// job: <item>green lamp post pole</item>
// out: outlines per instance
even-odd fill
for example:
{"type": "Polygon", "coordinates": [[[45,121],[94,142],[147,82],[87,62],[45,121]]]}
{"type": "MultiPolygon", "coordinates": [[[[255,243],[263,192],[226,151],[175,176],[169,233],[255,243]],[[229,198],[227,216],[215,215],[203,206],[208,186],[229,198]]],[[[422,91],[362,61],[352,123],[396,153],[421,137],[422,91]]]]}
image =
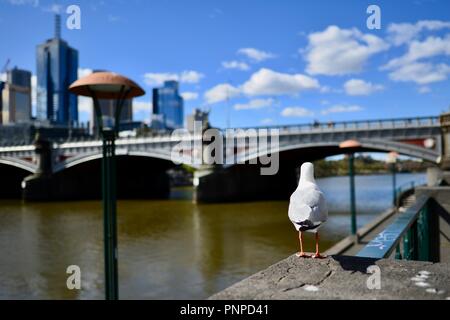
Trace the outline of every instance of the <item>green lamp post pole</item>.
{"type": "Polygon", "coordinates": [[[125,100],[134,97],[146,94],[138,85],[131,80],[115,73],[105,72],[97,72],[76,81],[70,86],[69,90],[73,93],[80,95],[92,97],[94,104],[94,108],[97,121],[97,125],[102,138],[102,170],[101,174],[103,207],[104,231],[105,298],[108,300],[117,300],[119,296],[118,267],[117,213],[116,196],[116,173],[115,140],[118,134],[121,110],[125,100]],[[104,117],[102,114],[102,109],[99,103],[99,99],[104,99],[115,100],[114,113],[114,123],[104,123],[104,117]]]}
{"type": "Polygon", "coordinates": [[[396,164],[398,155],[399,154],[393,151],[389,153],[388,153],[387,157],[386,162],[389,167],[391,171],[392,179],[392,184],[393,206],[397,208],[397,199],[396,180],[396,164]]]}
{"type": "Polygon", "coordinates": [[[354,169],[354,155],[355,154],[352,153],[348,154],[349,175],[350,185],[350,200],[351,222],[351,234],[356,236],[357,232],[356,208],[355,184],[354,169]]]}
{"type": "Polygon", "coordinates": [[[359,241],[357,230],[356,203],[355,186],[355,181],[354,158],[354,154],[357,149],[362,147],[361,143],[355,140],[347,140],[339,144],[339,148],[343,150],[346,155],[347,153],[348,161],[348,172],[350,184],[350,204],[351,226],[351,233],[354,237],[354,240],[357,244],[359,241]]]}
{"type": "Polygon", "coordinates": [[[118,281],[118,255],[117,232],[117,210],[116,187],[116,169],[115,146],[115,141],[119,128],[120,116],[125,96],[129,93],[124,91],[123,85],[119,94],[124,97],[116,100],[114,129],[103,127],[103,117],[101,113],[101,109],[97,98],[95,92],[90,92],[93,98],[97,121],[100,133],[102,137],[102,149],[103,153],[102,162],[102,193],[103,205],[104,227],[104,250],[105,272],[105,296],[107,300],[118,300],[119,296],[118,281]]]}
{"type": "Polygon", "coordinates": [[[393,193],[393,205],[396,206],[397,204],[397,200],[396,183],[396,164],[394,163],[391,164],[392,175],[393,193]]]}

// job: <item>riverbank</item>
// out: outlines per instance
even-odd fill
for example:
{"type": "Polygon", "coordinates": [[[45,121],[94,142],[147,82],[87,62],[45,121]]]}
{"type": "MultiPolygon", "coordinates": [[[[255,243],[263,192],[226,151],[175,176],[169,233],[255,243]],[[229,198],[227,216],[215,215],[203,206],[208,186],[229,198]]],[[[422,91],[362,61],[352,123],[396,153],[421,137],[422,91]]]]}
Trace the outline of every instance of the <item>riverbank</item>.
{"type": "MultiPolygon", "coordinates": [[[[343,176],[348,175],[348,160],[344,158],[339,160],[319,160],[314,162],[315,170],[315,174],[317,178],[331,177],[334,176],[343,176]]],[[[374,159],[369,156],[360,155],[355,157],[354,164],[355,168],[355,172],[359,175],[390,174],[391,169],[385,162],[374,159]]],[[[396,171],[399,173],[425,173],[427,168],[433,165],[424,162],[409,160],[398,160],[396,167],[396,171]]]]}

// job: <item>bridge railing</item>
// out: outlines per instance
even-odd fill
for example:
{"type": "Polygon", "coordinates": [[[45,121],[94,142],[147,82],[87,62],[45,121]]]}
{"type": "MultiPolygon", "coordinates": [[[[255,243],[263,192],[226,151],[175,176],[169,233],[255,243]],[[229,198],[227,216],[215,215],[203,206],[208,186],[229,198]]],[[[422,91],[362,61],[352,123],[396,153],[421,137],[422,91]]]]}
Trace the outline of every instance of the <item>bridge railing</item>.
{"type": "Polygon", "coordinates": [[[395,252],[395,259],[430,261],[430,236],[429,217],[430,197],[426,195],[421,195],[411,207],[407,208],[405,212],[399,214],[398,218],[376,237],[367,244],[357,255],[360,257],[383,258],[388,258],[395,252]]]}
{"type": "MultiPolygon", "coordinates": [[[[440,124],[439,117],[433,116],[428,116],[426,117],[404,118],[391,119],[373,120],[343,121],[341,122],[318,122],[302,124],[275,126],[266,126],[254,127],[254,129],[278,129],[282,132],[301,132],[318,131],[341,130],[383,129],[396,128],[407,128],[425,126],[437,126],[440,124]]],[[[244,127],[241,129],[250,129],[250,127],[244,127]]]]}
{"type": "MultiPolygon", "coordinates": [[[[314,132],[331,131],[360,130],[378,129],[411,128],[426,126],[440,126],[440,121],[438,116],[429,116],[427,117],[403,118],[394,119],[372,120],[347,121],[339,122],[317,122],[306,124],[287,125],[277,126],[245,127],[239,128],[244,130],[249,129],[278,129],[282,133],[314,132]]],[[[124,137],[119,139],[122,140],[140,138],[146,138],[171,137],[171,131],[163,130],[154,132],[150,132],[133,137],[124,137]]],[[[0,146],[30,145],[34,142],[30,139],[22,139],[18,138],[12,139],[10,137],[7,139],[0,139],[0,146]]],[[[84,136],[80,137],[63,138],[52,141],[58,144],[74,142],[85,142],[99,140],[99,138],[92,136],[84,136]]],[[[220,129],[225,133],[225,129],[220,129]]]]}

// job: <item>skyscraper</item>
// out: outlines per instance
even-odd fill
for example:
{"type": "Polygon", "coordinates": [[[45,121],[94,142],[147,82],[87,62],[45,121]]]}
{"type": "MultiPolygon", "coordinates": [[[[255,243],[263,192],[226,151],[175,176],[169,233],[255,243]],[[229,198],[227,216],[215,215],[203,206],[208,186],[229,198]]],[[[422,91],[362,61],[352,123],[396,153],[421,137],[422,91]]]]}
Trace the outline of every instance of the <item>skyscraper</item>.
{"type": "MultiPolygon", "coordinates": [[[[103,125],[113,125],[115,120],[115,110],[116,100],[99,99],[99,105],[102,113],[103,125]]],[[[121,111],[119,122],[120,124],[127,123],[132,121],[132,99],[126,99],[123,104],[121,111]]],[[[95,115],[94,106],[93,107],[91,115],[91,123],[94,124],[93,133],[97,132],[97,119],[95,115]]]]}
{"type": "MultiPolygon", "coordinates": [[[[98,99],[99,105],[101,110],[103,125],[113,125],[115,120],[116,100],[104,99],[98,99]]],[[[119,124],[129,123],[132,122],[133,117],[132,100],[134,99],[126,99],[123,104],[120,115],[119,124]]],[[[98,124],[97,123],[97,118],[95,115],[94,105],[92,102],[92,109],[90,122],[92,125],[92,132],[97,133],[98,124]]],[[[99,70],[93,70],[94,73],[99,72],[107,72],[107,70],[99,70]]]]}
{"type": "Polygon", "coordinates": [[[25,70],[21,70],[16,67],[15,68],[7,72],[7,81],[0,84],[0,100],[1,98],[0,107],[0,123],[5,124],[30,122],[31,118],[31,72],[25,70]]]}
{"type": "Polygon", "coordinates": [[[59,15],[55,15],[55,36],[37,47],[37,120],[47,120],[54,124],[69,125],[78,122],[78,106],[77,97],[68,91],[68,86],[77,79],[78,65],[78,51],[70,47],[67,42],[61,39],[60,34],[61,23],[59,15]]]}
{"type": "Polygon", "coordinates": [[[152,127],[156,129],[169,129],[171,130],[183,127],[183,120],[184,116],[183,107],[183,98],[179,95],[178,88],[178,81],[165,81],[163,88],[153,88],[153,108],[152,127]]]}

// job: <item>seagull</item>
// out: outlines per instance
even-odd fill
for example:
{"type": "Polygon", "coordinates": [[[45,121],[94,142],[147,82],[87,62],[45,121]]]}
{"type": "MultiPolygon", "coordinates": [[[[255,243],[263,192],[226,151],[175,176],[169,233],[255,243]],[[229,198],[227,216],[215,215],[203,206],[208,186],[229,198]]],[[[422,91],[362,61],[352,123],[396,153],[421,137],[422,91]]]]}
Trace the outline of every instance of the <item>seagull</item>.
{"type": "Polygon", "coordinates": [[[314,177],[314,168],[313,164],[309,162],[302,163],[299,185],[290,198],[290,202],[288,211],[288,215],[295,228],[299,233],[300,251],[296,256],[303,257],[310,257],[303,252],[303,232],[310,232],[315,233],[316,249],[316,253],[311,257],[316,258],[323,258],[319,251],[319,237],[318,230],[327,219],[328,215],[328,211],[326,201],[324,195],[316,184],[314,177]]]}

